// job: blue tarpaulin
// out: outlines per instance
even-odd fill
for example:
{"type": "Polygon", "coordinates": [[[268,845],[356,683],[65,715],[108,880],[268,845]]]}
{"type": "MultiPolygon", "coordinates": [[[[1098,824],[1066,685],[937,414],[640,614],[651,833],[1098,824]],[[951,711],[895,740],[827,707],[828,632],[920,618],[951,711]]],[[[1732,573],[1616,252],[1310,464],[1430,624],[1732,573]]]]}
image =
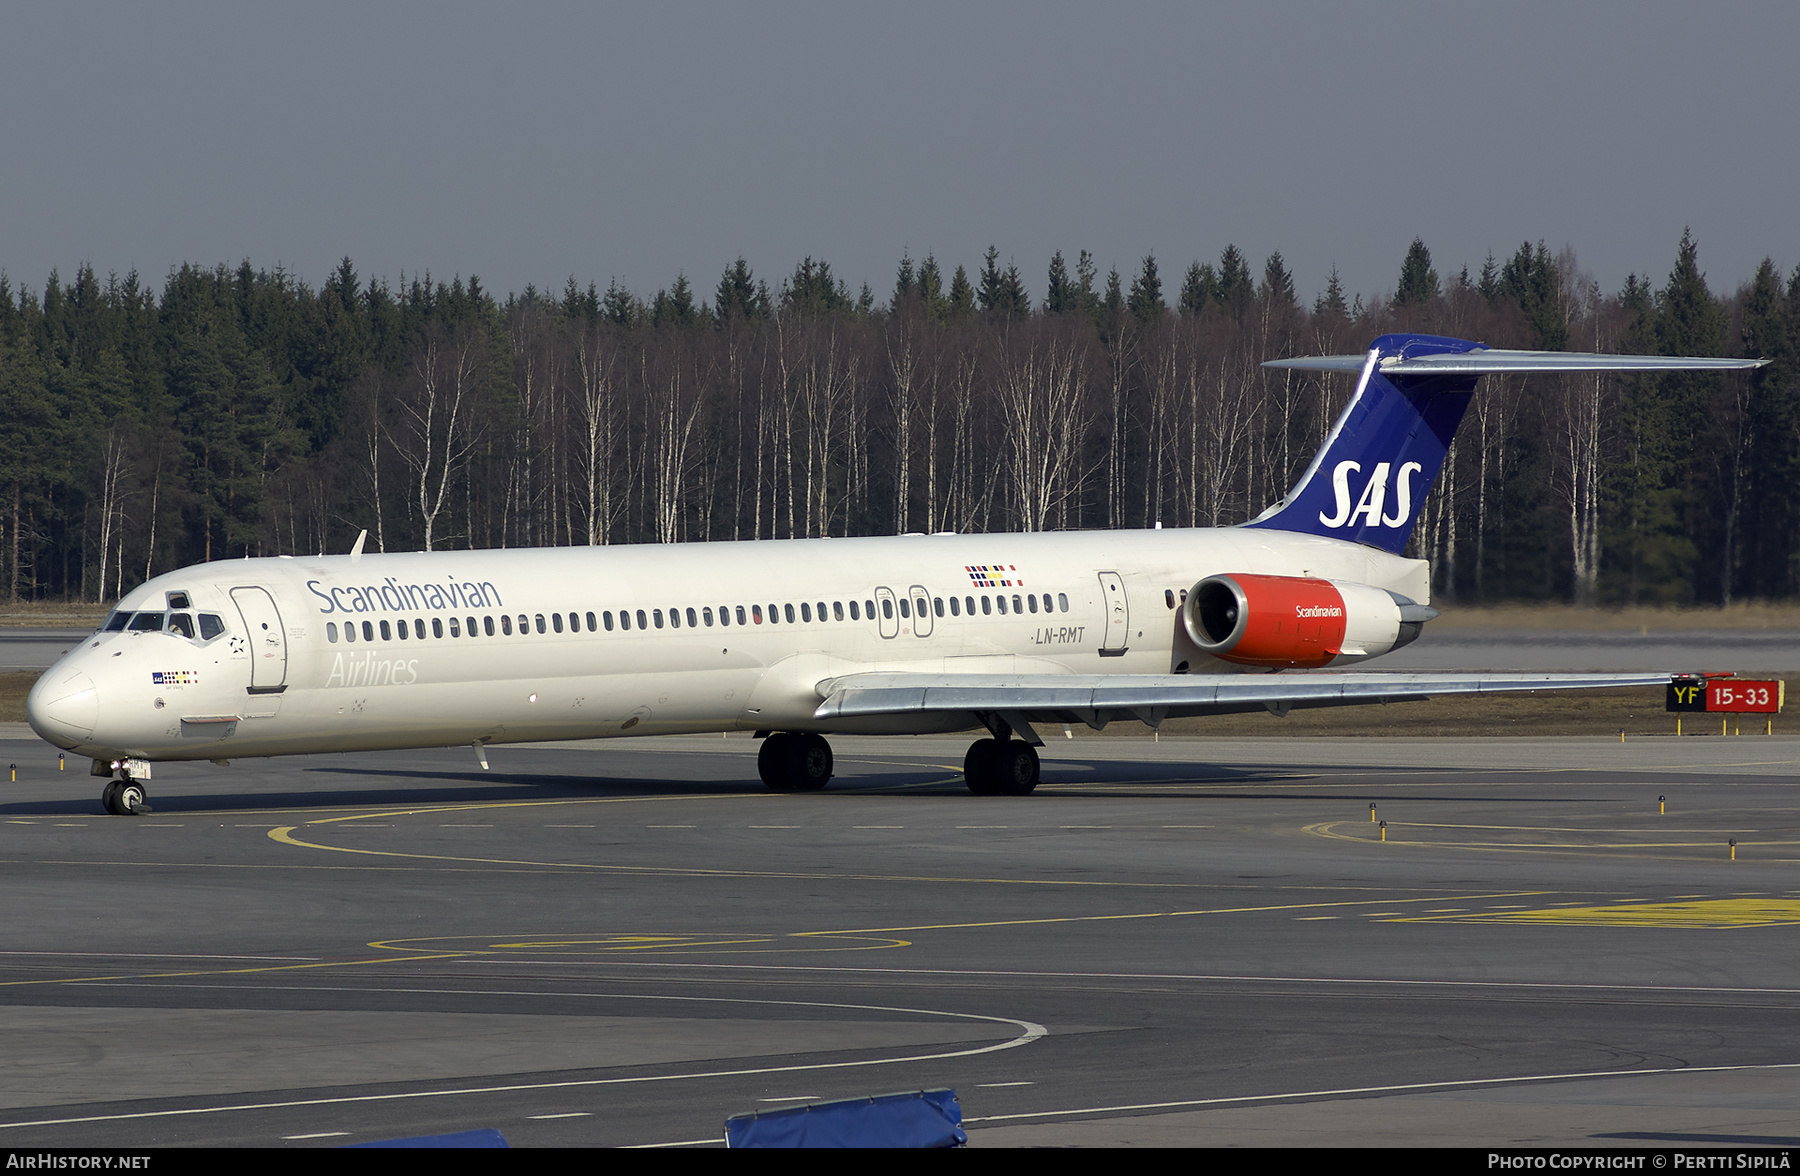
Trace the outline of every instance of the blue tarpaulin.
{"type": "Polygon", "coordinates": [[[907,1148],[956,1147],[968,1143],[961,1125],[960,1105],[954,1089],[904,1092],[825,1102],[731,1116],[726,1122],[726,1140],[729,1147],[799,1148],[804,1147],[907,1148]]]}

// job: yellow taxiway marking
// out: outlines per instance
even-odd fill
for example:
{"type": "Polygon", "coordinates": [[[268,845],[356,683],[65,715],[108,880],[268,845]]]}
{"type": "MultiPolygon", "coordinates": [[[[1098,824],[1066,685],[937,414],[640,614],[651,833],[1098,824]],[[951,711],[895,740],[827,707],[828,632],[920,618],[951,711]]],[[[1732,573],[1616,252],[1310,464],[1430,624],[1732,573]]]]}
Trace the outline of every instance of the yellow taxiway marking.
{"type": "MultiPolygon", "coordinates": [[[[1097,880],[975,877],[820,872],[799,870],[769,870],[765,871],[677,866],[635,866],[587,862],[567,862],[479,857],[338,846],[309,841],[296,836],[296,830],[372,818],[415,815],[430,816],[447,809],[423,808],[402,813],[387,812],[326,818],[301,825],[286,825],[268,830],[269,839],[294,847],[334,853],[428,862],[660,876],[821,879],[1133,889],[1191,888],[1185,883],[1127,882],[1097,880]]],[[[500,808],[572,803],[615,803],[610,800],[527,802],[496,802],[484,805],[457,806],[461,808],[500,808]]],[[[639,798],[620,798],[633,803],[639,798]]]]}
{"type": "Polygon", "coordinates": [[[1662,928],[1719,929],[1800,925],[1800,900],[1760,897],[1576,906],[1560,905],[1543,909],[1497,910],[1446,917],[1428,911],[1425,915],[1391,918],[1392,922],[1447,922],[1662,928]]]}

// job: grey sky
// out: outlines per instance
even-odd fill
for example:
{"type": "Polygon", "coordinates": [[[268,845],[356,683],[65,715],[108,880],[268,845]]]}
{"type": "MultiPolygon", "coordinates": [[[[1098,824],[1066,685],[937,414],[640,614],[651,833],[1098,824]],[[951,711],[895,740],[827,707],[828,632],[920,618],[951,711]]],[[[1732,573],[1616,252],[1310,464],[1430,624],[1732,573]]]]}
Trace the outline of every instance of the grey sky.
{"type": "Polygon", "coordinates": [[[326,4],[1,6],[0,269],[36,288],[52,269],[138,270],[157,281],[179,261],[281,263],[315,285],[346,254],[367,274],[478,274],[495,291],[613,279],[647,294],[684,270],[704,295],[739,253],[772,285],[806,254],[886,296],[902,249],[975,269],[990,242],[1017,263],[1040,298],[1050,252],[1087,250],[1128,277],[1154,251],[1171,295],[1185,266],[1235,241],[1256,267],[1279,248],[1309,299],[1335,260],[1350,291],[1391,291],[1408,242],[1422,235],[1445,276],[1530,240],[1571,247],[1608,292],[1632,270],[1666,276],[1683,226],[1691,224],[1714,290],[1735,289],[1766,253],[1786,268],[1800,262],[1793,55],[1800,42],[1800,4],[1273,4],[1215,9],[1197,5],[326,4]]]}

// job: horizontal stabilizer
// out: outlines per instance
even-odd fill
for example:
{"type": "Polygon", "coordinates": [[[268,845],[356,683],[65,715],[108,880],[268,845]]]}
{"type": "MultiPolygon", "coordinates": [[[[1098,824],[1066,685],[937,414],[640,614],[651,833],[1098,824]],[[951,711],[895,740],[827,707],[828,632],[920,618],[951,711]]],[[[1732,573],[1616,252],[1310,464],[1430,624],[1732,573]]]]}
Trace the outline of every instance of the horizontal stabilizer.
{"type": "MultiPolygon", "coordinates": [[[[1384,356],[1377,361],[1377,370],[1387,375],[1412,376],[1617,371],[1626,372],[1734,370],[1753,369],[1767,364],[1768,360],[1709,357],[1678,357],[1513,350],[1483,348],[1461,353],[1441,353],[1409,357],[1401,355],[1384,356]]],[[[1322,371],[1361,372],[1369,361],[1366,354],[1308,357],[1268,361],[1264,367],[1322,371]]]]}

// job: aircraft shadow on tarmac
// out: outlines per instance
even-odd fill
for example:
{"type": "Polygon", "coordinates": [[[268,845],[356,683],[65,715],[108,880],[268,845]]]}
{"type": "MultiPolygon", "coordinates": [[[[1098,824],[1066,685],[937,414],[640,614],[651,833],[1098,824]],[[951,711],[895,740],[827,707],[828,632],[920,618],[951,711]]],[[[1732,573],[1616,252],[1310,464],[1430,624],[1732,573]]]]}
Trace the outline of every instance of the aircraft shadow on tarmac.
{"type": "MultiPolygon", "coordinates": [[[[450,771],[428,768],[386,768],[319,766],[303,770],[311,778],[354,777],[370,786],[234,791],[221,778],[218,791],[182,791],[175,781],[150,791],[153,815],[259,811],[336,810],[343,808],[437,806],[650,797],[671,795],[774,797],[755,777],[680,781],[660,777],[602,776],[552,772],[450,771]]],[[[1373,779],[1360,789],[1344,787],[1357,777],[1377,774],[1391,782],[1441,773],[1441,768],[1290,765],[1171,764],[1069,759],[1046,764],[1044,788],[1032,798],[1006,798],[1008,803],[1040,803],[1054,799],[1235,800],[1318,800],[1318,787],[1330,788],[1335,799],[1360,802],[1392,799],[1401,794],[1373,779]]],[[[895,765],[879,774],[841,777],[823,792],[781,796],[788,803],[843,801],[865,798],[970,799],[959,775],[948,779],[942,767],[895,765]]],[[[37,817],[88,813],[88,798],[73,796],[0,804],[0,816],[37,817]]],[[[1593,799],[1580,796],[1429,794],[1408,790],[1403,795],[1410,801],[1450,800],[1493,803],[1578,804],[1593,799]]]]}

